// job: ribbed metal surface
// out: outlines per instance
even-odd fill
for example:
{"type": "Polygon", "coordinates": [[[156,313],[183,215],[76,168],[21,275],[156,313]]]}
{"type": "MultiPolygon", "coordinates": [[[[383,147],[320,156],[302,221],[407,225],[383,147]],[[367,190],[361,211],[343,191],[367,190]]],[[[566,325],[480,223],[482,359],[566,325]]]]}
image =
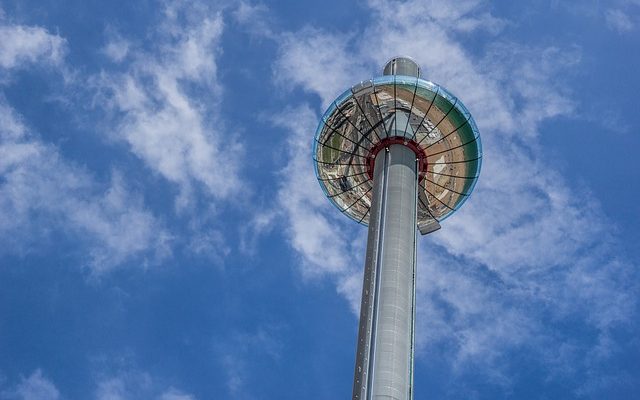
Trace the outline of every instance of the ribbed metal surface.
{"type": "Polygon", "coordinates": [[[388,174],[388,166],[389,158],[386,150],[379,152],[375,161],[378,166],[375,170],[370,222],[368,231],[367,250],[365,258],[365,265],[358,338],[353,390],[353,400],[368,400],[370,377],[373,366],[371,362],[373,357],[372,345],[377,327],[375,320],[377,316],[376,303],[378,296],[378,269],[380,265],[381,245],[383,227],[381,225],[383,221],[384,200],[386,199],[385,184],[388,174]]]}
{"type": "Polygon", "coordinates": [[[383,70],[383,75],[402,75],[407,76],[420,77],[420,67],[415,61],[410,58],[406,57],[396,57],[388,61],[383,70]]]}
{"type": "Polygon", "coordinates": [[[415,253],[417,206],[417,174],[415,153],[404,145],[393,145],[377,155],[374,176],[374,190],[368,240],[354,384],[353,399],[381,399],[408,400],[412,399],[413,329],[415,276],[415,253]]]}

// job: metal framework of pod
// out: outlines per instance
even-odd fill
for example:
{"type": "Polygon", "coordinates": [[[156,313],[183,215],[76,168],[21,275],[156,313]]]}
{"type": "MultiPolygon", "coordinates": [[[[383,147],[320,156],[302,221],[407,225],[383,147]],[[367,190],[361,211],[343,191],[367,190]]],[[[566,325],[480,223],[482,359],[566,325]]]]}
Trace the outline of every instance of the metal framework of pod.
{"type": "Polygon", "coordinates": [[[341,94],[326,111],[316,132],[313,150],[317,178],[326,195],[339,210],[360,224],[368,225],[373,188],[373,166],[375,157],[380,150],[394,143],[403,143],[411,147],[420,163],[419,167],[418,212],[417,224],[421,233],[426,234],[440,227],[439,222],[448,217],[463,204],[474,188],[480,171],[482,153],[478,129],[471,115],[462,102],[441,86],[417,77],[397,75],[386,75],[359,83],[341,94]]]}
{"type": "Polygon", "coordinates": [[[424,235],[441,228],[440,222],[455,212],[467,199],[475,186],[480,171],[482,154],[479,133],[471,114],[457,98],[440,86],[420,78],[420,67],[411,58],[399,57],[385,64],[384,75],[356,85],[339,96],[324,114],[315,135],[313,154],[317,179],[326,195],[339,210],[354,220],[369,227],[365,263],[352,400],[413,400],[413,378],[417,229],[424,235]]]}

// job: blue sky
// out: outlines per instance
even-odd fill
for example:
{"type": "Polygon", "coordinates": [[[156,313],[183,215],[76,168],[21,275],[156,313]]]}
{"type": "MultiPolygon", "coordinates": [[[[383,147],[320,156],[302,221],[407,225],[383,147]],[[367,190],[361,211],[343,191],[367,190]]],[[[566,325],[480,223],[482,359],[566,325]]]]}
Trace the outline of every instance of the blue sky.
{"type": "Polygon", "coordinates": [[[640,147],[637,95],[640,85],[640,3],[636,0],[585,1],[401,1],[377,0],[305,2],[191,1],[0,1],[0,399],[160,399],[332,399],[350,398],[366,229],[345,218],[325,199],[312,171],[311,146],[318,118],[337,95],[355,83],[379,75],[383,63],[397,54],[411,55],[422,65],[424,77],[446,87],[463,100],[478,122],[484,149],[483,171],[473,195],[458,213],[445,221],[442,230],[420,239],[415,399],[631,399],[640,392],[639,290],[640,180],[636,149],[640,147]]]}

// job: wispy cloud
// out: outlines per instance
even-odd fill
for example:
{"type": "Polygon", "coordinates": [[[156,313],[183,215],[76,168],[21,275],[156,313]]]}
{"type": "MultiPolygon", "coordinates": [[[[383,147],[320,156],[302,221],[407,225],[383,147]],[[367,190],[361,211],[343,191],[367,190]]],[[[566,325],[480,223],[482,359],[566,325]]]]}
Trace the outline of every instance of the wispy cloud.
{"type": "Polygon", "coordinates": [[[627,13],[622,10],[618,9],[610,9],[605,12],[605,20],[608,26],[613,29],[621,33],[632,31],[635,27],[635,24],[632,19],[627,13]]]}
{"type": "Polygon", "coordinates": [[[607,2],[601,6],[605,7],[604,14],[604,20],[609,28],[621,34],[627,34],[636,30],[640,21],[640,1],[636,0],[617,0],[612,2],[607,2]]]}
{"type": "Polygon", "coordinates": [[[34,135],[4,100],[0,100],[0,177],[0,235],[9,246],[4,246],[5,251],[25,251],[30,246],[42,241],[46,242],[52,231],[66,232],[87,247],[92,261],[87,265],[92,273],[102,273],[134,257],[162,257],[169,251],[167,246],[170,236],[152,214],[144,208],[140,197],[129,190],[117,170],[113,173],[111,182],[107,184],[98,184],[89,172],[64,159],[56,148],[43,142],[34,135]]]}
{"type": "Polygon", "coordinates": [[[130,49],[132,45],[129,41],[124,38],[113,28],[109,28],[106,32],[108,39],[106,44],[102,50],[103,54],[109,58],[113,62],[117,63],[121,62],[126,58],[129,53],[130,49]]]}
{"type": "Polygon", "coordinates": [[[554,6],[559,6],[564,8],[571,14],[591,20],[601,26],[620,34],[628,34],[636,30],[640,21],[640,2],[637,0],[612,0],[603,2],[591,0],[572,4],[560,2],[554,3],[554,6]]]}
{"type": "Polygon", "coordinates": [[[227,199],[241,191],[239,165],[242,151],[232,131],[223,129],[218,109],[223,91],[217,80],[217,58],[220,52],[219,43],[223,30],[222,14],[213,12],[199,3],[190,4],[179,2],[166,4],[163,22],[151,32],[155,44],[152,49],[142,49],[129,45],[124,38],[115,38],[106,45],[105,50],[116,62],[127,54],[131,60],[122,72],[122,68],[106,69],[92,81],[96,90],[95,106],[109,110],[110,116],[107,130],[113,140],[122,142],[153,171],[179,187],[181,194],[177,202],[178,208],[183,208],[194,200],[194,194],[202,192],[209,199],[227,199]],[[123,42],[127,45],[125,53],[123,42]]]}
{"type": "Polygon", "coordinates": [[[228,394],[225,398],[236,399],[251,399],[260,397],[254,389],[256,385],[252,385],[252,374],[256,371],[253,367],[261,359],[266,358],[271,362],[278,362],[281,358],[285,347],[279,337],[283,327],[274,325],[258,326],[254,332],[238,332],[232,339],[222,338],[216,338],[213,350],[225,375],[228,394]]]}
{"type": "Polygon", "coordinates": [[[99,182],[88,169],[64,157],[59,149],[42,139],[4,98],[0,98],[2,169],[0,234],[15,243],[14,249],[37,250],[53,232],[63,231],[71,237],[81,238],[77,245],[90,254],[88,265],[92,273],[102,273],[132,260],[144,266],[163,260],[177,244],[197,256],[221,263],[231,249],[221,236],[215,212],[220,201],[238,201],[246,193],[240,177],[243,148],[232,129],[227,129],[219,111],[224,91],[218,80],[217,67],[224,24],[221,12],[200,2],[163,2],[156,25],[149,27],[149,44],[129,39],[112,28],[106,30],[107,43],[100,51],[109,61],[99,73],[88,74],[64,62],[68,44],[65,39],[40,27],[15,25],[0,17],[0,31],[11,40],[0,43],[0,83],[8,85],[17,70],[49,66],[64,79],[66,91],[53,95],[76,108],[89,107],[92,120],[90,128],[105,134],[107,141],[104,145],[125,148],[137,157],[152,175],[162,177],[179,189],[175,204],[180,217],[186,216],[188,234],[177,240],[144,204],[144,193],[133,189],[123,171],[127,166],[113,163],[110,182],[99,182]]]}
{"type": "Polygon", "coordinates": [[[272,120],[274,124],[288,131],[287,149],[288,163],[280,173],[282,184],[278,187],[277,202],[277,209],[286,222],[286,232],[293,249],[302,256],[299,260],[299,270],[305,279],[330,276],[336,280],[339,289],[352,303],[357,309],[359,293],[356,277],[359,273],[359,264],[357,255],[363,247],[363,236],[352,237],[346,227],[352,222],[346,221],[328,202],[319,186],[315,177],[310,150],[311,135],[317,125],[317,116],[307,105],[297,108],[289,109],[272,120]]]}
{"type": "Polygon", "coordinates": [[[171,386],[167,386],[147,372],[132,368],[121,368],[110,374],[103,374],[99,376],[96,382],[96,389],[93,397],[97,400],[138,400],[142,399],[165,400],[196,400],[196,397],[171,386]]]}
{"type": "Polygon", "coordinates": [[[4,21],[0,12],[0,37],[2,37],[2,41],[0,41],[0,68],[9,69],[19,68],[29,64],[42,63],[46,63],[56,65],[61,63],[66,53],[66,40],[58,35],[49,33],[46,29],[36,26],[28,26],[11,24],[4,21]]]}
{"type": "Polygon", "coordinates": [[[162,394],[159,398],[159,400],[195,400],[195,397],[189,394],[186,394],[180,391],[173,388],[170,388],[170,389],[162,394]]]}
{"type": "Polygon", "coordinates": [[[244,26],[249,32],[257,37],[274,38],[275,34],[272,29],[271,16],[268,7],[261,3],[251,3],[243,1],[240,1],[236,9],[231,13],[235,21],[239,24],[244,26]]]}
{"type": "MultiPolygon", "coordinates": [[[[56,147],[43,141],[0,94],[0,236],[5,244],[3,251],[24,254],[40,247],[56,234],[63,232],[72,240],[76,240],[89,255],[86,266],[91,274],[96,276],[134,258],[146,260],[158,259],[167,255],[170,236],[159,221],[144,207],[140,196],[130,190],[117,170],[113,171],[111,182],[105,183],[97,182],[90,172],[63,157],[56,147]]],[[[63,72],[66,40],[39,27],[14,25],[0,21],[3,37],[10,38],[0,44],[0,66],[9,77],[12,70],[33,68],[42,65],[55,67],[57,71],[63,72]]]]}
{"type": "Polygon", "coordinates": [[[0,391],[0,399],[13,400],[57,400],[61,398],[60,393],[54,384],[49,379],[45,377],[41,370],[37,369],[28,378],[22,377],[19,383],[16,384],[15,387],[0,391]]]}
{"type": "Polygon", "coordinates": [[[300,32],[282,34],[278,37],[279,47],[279,55],[273,68],[273,77],[275,82],[285,90],[293,85],[298,85],[308,92],[319,95],[324,107],[328,106],[337,96],[364,76],[368,76],[369,72],[351,53],[349,45],[354,40],[353,36],[347,33],[329,33],[306,27],[300,32]]]}

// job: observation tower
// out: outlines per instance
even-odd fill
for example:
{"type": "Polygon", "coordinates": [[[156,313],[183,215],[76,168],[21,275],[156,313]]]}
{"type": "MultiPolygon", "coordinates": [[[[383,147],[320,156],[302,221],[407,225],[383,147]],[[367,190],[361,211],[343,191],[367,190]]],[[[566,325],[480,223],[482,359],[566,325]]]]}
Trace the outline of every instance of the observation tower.
{"type": "Polygon", "coordinates": [[[441,86],[420,78],[420,68],[412,59],[405,57],[392,58],[385,66],[382,76],[357,84],[340,95],[326,111],[316,131],[313,152],[316,176],[327,197],[341,212],[357,222],[368,226],[368,232],[352,400],[413,400],[413,376],[417,231],[424,235],[440,229],[442,221],[453,214],[467,199],[475,186],[480,171],[482,154],[479,133],[473,118],[462,102],[441,86]]]}

